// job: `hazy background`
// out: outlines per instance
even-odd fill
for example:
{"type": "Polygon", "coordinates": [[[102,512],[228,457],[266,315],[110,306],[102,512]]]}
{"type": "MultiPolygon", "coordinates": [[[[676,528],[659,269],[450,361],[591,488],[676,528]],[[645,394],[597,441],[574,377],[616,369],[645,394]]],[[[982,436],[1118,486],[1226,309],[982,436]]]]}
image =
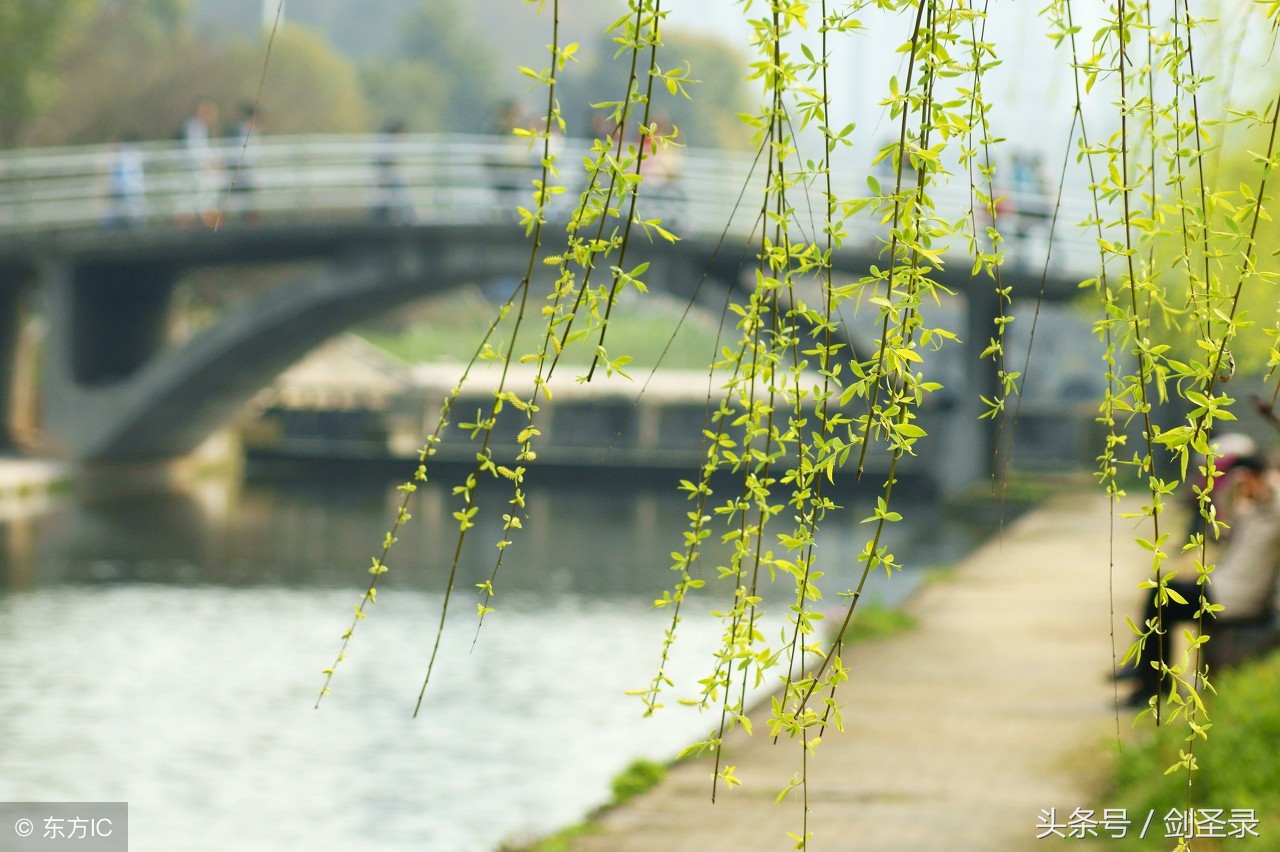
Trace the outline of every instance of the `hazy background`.
{"type": "MultiPolygon", "coordinates": [[[[502,107],[514,101],[534,117],[544,109],[543,94],[518,72],[519,66],[544,67],[551,34],[550,5],[509,0],[289,0],[262,99],[261,132],[363,132],[401,121],[412,131],[489,131],[506,125],[497,118],[502,107]]],[[[275,0],[66,0],[38,13],[24,10],[38,25],[10,35],[6,68],[0,69],[0,146],[101,142],[123,137],[173,139],[199,97],[215,99],[230,126],[237,103],[256,97],[266,44],[264,22],[275,0]]],[[[994,135],[1008,140],[1004,149],[1038,153],[1056,174],[1070,143],[1074,92],[1066,47],[1055,50],[1035,4],[995,0],[979,37],[994,44],[1002,62],[983,79],[994,135]]],[[[665,68],[690,63],[698,103],[659,92],[654,108],[669,112],[687,144],[704,147],[746,148],[749,138],[735,115],[755,109],[756,93],[742,78],[755,49],[739,3],[728,0],[671,3],[659,63],[665,68]]],[[[891,76],[906,74],[900,46],[913,23],[872,9],[859,14],[864,33],[832,38],[832,124],[856,123],[855,149],[840,154],[860,166],[894,133],[881,106],[891,76]]],[[[626,82],[626,62],[611,60],[617,46],[602,30],[627,11],[617,0],[565,0],[561,4],[561,40],[581,43],[578,60],[562,77],[559,93],[570,135],[588,133],[591,103],[616,99],[626,82]]],[[[1199,95],[1206,116],[1221,110],[1229,90],[1250,97],[1266,89],[1266,80],[1236,78],[1229,69],[1232,56],[1270,51],[1264,36],[1246,31],[1242,5],[1209,6],[1204,13],[1226,21],[1220,42],[1197,41],[1197,69],[1209,79],[1199,95]]],[[[1116,129],[1108,81],[1102,80],[1085,110],[1092,138],[1104,139],[1116,129]]],[[[1092,52],[1088,42],[1104,3],[1076,3],[1082,54],[1092,52]]]]}

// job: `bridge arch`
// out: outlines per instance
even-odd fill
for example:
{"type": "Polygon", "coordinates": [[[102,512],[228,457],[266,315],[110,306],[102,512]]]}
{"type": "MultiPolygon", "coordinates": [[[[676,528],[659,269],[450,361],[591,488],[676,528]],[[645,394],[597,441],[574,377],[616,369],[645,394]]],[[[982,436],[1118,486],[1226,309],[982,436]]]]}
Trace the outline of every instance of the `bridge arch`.
{"type": "MultiPolygon", "coordinates": [[[[340,245],[328,240],[319,267],[228,308],[215,323],[168,350],[160,344],[161,307],[177,275],[167,250],[139,261],[137,248],[125,264],[98,255],[46,269],[41,296],[49,329],[46,340],[43,423],[50,448],[85,462],[170,458],[188,454],[276,376],[322,342],[345,329],[408,303],[468,283],[525,273],[530,247],[509,224],[484,226],[383,228],[346,235],[340,245]]],[[[642,249],[633,254],[637,263],[648,260],[655,288],[690,294],[703,271],[692,266],[697,257],[642,249]]],[[[193,254],[206,261],[229,260],[220,251],[193,254]]]]}

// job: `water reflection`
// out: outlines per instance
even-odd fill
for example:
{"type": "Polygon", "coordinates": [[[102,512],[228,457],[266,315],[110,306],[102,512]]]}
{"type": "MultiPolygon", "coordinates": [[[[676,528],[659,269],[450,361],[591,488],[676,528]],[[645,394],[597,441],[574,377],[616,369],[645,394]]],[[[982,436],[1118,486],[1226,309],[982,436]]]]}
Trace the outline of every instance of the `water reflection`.
{"type": "MultiPolygon", "coordinates": [[[[0,792],[3,800],[130,800],[133,850],[487,849],[511,834],[542,832],[571,821],[608,796],[608,779],[635,756],[667,757],[711,727],[712,719],[674,710],[641,722],[636,701],[622,694],[649,681],[667,619],[648,605],[673,579],[668,567],[689,504],[671,489],[543,485],[530,491],[527,530],[508,551],[493,614],[474,649],[474,588],[492,570],[499,517],[482,517],[462,554],[460,588],[423,719],[409,718],[433,635],[454,542],[453,499],[443,487],[425,487],[401,536],[376,611],[362,626],[330,697],[318,712],[310,707],[399,496],[386,471],[345,471],[213,484],[159,493],[86,493],[51,502],[46,511],[0,519],[0,792]]],[[[970,520],[921,504],[903,510],[915,521],[892,530],[900,557],[921,566],[951,560],[983,534],[970,520]]],[[[678,655],[669,668],[679,697],[695,694],[721,627],[693,616],[713,607],[708,597],[690,607],[678,655]]],[[[832,588],[849,583],[867,529],[855,511],[828,525],[819,550],[832,588]]]]}
{"type": "MultiPolygon", "coordinates": [[[[0,587],[16,590],[71,584],[112,583],[357,588],[399,501],[398,478],[387,470],[355,468],[336,476],[313,470],[241,481],[211,480],[166,491],[85,493],[60,499],[38,511],[0,519],[0,587]]],[[[554,596],[572,590],[577,596],[647,598],[670,584],[671,551],[679,548],[691,503],[672,488],[547,484],[529,489],[524,526],[507,550],[500,582],[504,590],[554,596]]],[[[456,500],[445,486],[429,482],[414,498],[411,523],[403,529],[390,560],[394,570],[384,578],[387,588],[439,589],[448,575],[457,535],[456,500]]],[[[976,544],[991,529],[992,511],[982,517],[946,511],[933,501],[908,498],[897,505],[909,521],[888,527],[885,541],[908,566],[927,567],[949,563],[976,544]]],[[[854,579],[857,557],[871,528],[861,522],[870,511],[871,500],[845,494],[842,510],[827,521],[818,544],[819,567],[840,583],[854,579]]],[[[490,506],[479,514],[461,555],[459,581],[469,585],[488,577],[496,558],[505,493],[495,486],[482,490],[482,502],[490,506]]],[[[729,550],[719,542],[722,523],[706,542],[705,566],[727,559],[729,550]]],[[[896,598],[911,587],[911,579],[880,593],[896,598]]]]}

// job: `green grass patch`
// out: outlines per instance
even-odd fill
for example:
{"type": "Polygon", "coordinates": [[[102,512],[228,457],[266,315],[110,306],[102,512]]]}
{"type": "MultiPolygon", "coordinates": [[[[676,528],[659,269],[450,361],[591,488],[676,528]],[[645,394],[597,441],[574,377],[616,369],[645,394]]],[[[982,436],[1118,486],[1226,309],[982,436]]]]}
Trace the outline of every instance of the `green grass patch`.
{"type": "MultiPolygon", "coordinates": [[[[706,370],[716,350],[716,324],[704,311],[694,310],[681,322],[682,304],[656,294],[639,299],[630,299],[613,312],[604,345],[611,361],[625,354],[633,359],[625,369],[628,374],[660,366],[666,369],[706,370]]],[[[455,362],[468,360],[480,344],[500,306],[484,298],[476,288],[464,288],[416,307],[408,317],[382,322],[361,334],[376,346],[409,363],[455,362]]],[[[543,327],[540,301],[528,309],[518,345],[521,352],[533,351],[543,327]]],[[[586,367],[594,354],[598,333],[567,346],[560,362],[565,366],[586,367]]],[[[516,315],[513,309],[488,341],[495,350],[506,350],[516,315]]],[[[580,321],[573,328],[585,328],[580,321]]]]}
{"type": "Polygon", "coordinates": [[[53,495],[73,493],[77,487],[77,480],[73,477],[68,475],[49,481],[45,490],[47,494],[53,495]]]}
{"type": "Polygon", "coordinates": [[[596,809],[584,821],[564,828],[549,836],[528,842],[516,841],[507,841],[499,846],[499,852],[567,852],[574,838],[592,834],[597,831],[594,821],[597,816],[611,808],[616,807],[650,790],[665,778],[666,766],[646,759],[637,759],[615,776],[611,783],[612,799],[607,804],[596,809]]]}
{"type": "Polygon", "coordinates": [[[918,624],[917,619],[907,613],[875,603],[858,606],[848,627],[843,634],[843,643],[847,645],[858,642],[884,638],[906,632],[916,628],[918,624]]]}
{"type": "Polygon", "coordinates": [[[1004,479],[993,486],[990,480],[981,480],[966,487],[952,502],[959,506],[983,510],[989,507],[1014,507],[1035,504],[1065,492],[1085,490],[1095,487],[1091,472],[1079,471],[1033,472],[1016,470],[1010,470],[1004,479]]]}
{"type": "Polygon", "coordinates": [[[662,781],[666,773],[666,767],[650,760],[638,759],[632,763],[614,778],[611,785],[613,796],[610,807],[624,803],[650,790],[662,781]]]}
{"type": "Polygon", "coordinates": [[[944,582],[955,576],[956,572],[956,564],[940,564],[928,566],[924,569],[924,584],[929,585],[944,582]]]}
{"type": "Polygon", "coordinates": [[[568,852],[575,838],[594,834],[597,830],[592,822],[585,821],[560,830],[550,836],[527,842],[510,840],[502,842],[497,848],[498,852],[568,852]]]}
{"type": "MultiPolygon", "coordinates": [[[[1280,823],[1280,733],[1280,659],[1280,653],[1222,674],[1215,683],[1216,692],[1208,706],[1211,725],[1207,740],[1197,739],[1193,747],[1198,770],[1193,774],[1192,803],[1198,809],[1221,809],[1223,821],[1236,809],[1252,810],[1258,821],[1257,832],[1265,839],[1280,823]]],[[[1189,727],[1180,719],[1150,731],[1153,721],[1149,714],[1136,724],[1140,734],[1135,742],[1126,743],[1117,761],[1113,784],[1096,811],[1099,816],[1103,808],[1124,808],[1132,824],[1128,838],[1115,842],[1116,848],[1153,848],[1153,842],[1165,842],[1165,818],[1173,808],[1185,813],[1187,806],[1187,773],[1181,768],[1166,774],[1188,747],[1189,727]],[[1155,811],[1146,840],[1136,838],[1149,812],[1155,811]]],[[[1245,837],[1260,848],[1274,848],[1258,838],[1245,837]]],[[[1217,848],[1199,839],[1195,840],[1196,848],[1217,848]]]]}

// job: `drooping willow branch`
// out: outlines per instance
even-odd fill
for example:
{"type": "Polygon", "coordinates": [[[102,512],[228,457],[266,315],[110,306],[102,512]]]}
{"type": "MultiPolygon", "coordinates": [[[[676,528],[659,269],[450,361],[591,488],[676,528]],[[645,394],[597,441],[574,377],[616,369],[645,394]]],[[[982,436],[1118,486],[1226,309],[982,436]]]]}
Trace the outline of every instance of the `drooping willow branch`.
{"type": "MultiPolygon", "coordinates": [[[[982,77],[998,61],[985,29],[986,11],[943,0],[881,0],[874,5],[899,13],[912,26],[902,45],[906,69],[883,100],[898,134],[875,158],[892,164],[892,187],[873,184],[868,198],[839,198],[832,179],[832,155],[853,129],[835,130],[830,114],[829,35],[856,32],[858,2],[835,14],[822,1],[817,55],[810,49],[807,15],[814,4],[771,0],[757,17],[745,3],[757,53],[751,72],[763,99],[753,125],[766,175],[753,234],[756,255],[751,293],[731,307],[738,338],[721,352],[713,376],[724,385],[704,430],[706,454],[697,477],[681,484],[690,499],[689,524],[672,566],[679,578],[658,603],[671,609],[657,671],[642,695],[646,714],[656,711],[684,602],[702,586],[702,547],[718,531],[731,552],[713,571],[725,583],[721,642],[694,704],[719,715],[707,738],[686,751],[716,754],[711,791],[738,783],[720,748],[734,726],[749,727],[747,692],[774,669],[783,690],[772,705],[771,734],[797,738],[802,752],[797,786],[807,787],[808,750],[827,724],[842,725],[835,690],[847,676],[843,640],[872,572],[901,567],[884,543],[901,466],[925,434],[917,416],[938,383],[925,380],[925,354],[955,339],[953,331],[927,325],[929,302],[949,293],[936,279],[955,242],[967,245],[973,270],[995,288],[994,334],[981,354],[994,360],[999,386],[983,415],[998,420],[991,472],[997,477],[1010,393],[1017,395],[1019,374],[1007,369],[1003,341],[1013,294],[1002,272],[991,115],[982,77]],[[856,480],[872,469],[872,452],[883,452],[888,467],[845,600],[841,629],[825,643],[816,639],[822,573],[816,570],[819,526],[840,509],[825,490],[850,458],[856,480]],[[883,224],[881,267],[845,286],[833,281],[833,257],[860,212],[883,224]],[[840,310],[845,302],[871,306],[878,335],[870,352],[854,352],[840,310]],[[795,580],[778,606],[788,620],[774,647],[761,634],[773,606],[765,579],[780,572],[795,580]],[[968,182],[968,214],[950,220],[933,199],[956,169],[968,182]],[[808,192],[821,192],[822,227],[807,235],[796,211],[808,192]],[[825,150],[816,166],[799,156],[801,130],[816,124],[825,150]],[[805,304],[799,284],[810,275],[822,288],[818,304],[805,304]],[[733,476],[725,495],[714,494],[713,479],[733,476]]],[[[1075,96],[1071,136],[1078,131],[1093,190],[1091,227],[1099,245],[1097,277],[1107,390],[1099,418],[1108,426],[1099,475],[1113,503],[1122,493],[1118,474],[1126,465],[1145,480],[1153,578],[1146,581],[1160,609],[1126,654],[1127,661],[1153,641],[1164,659],[1165,605],[1171,597],[1161,514],[1177,483],[1156,466],[1168,450],[1185,466],[1192,451],[1206,454],[1205,480],[1215,476],[1208,432],[1231,402],[1218,392],[1240,324],[1236,315],[1245,286],[1257,278],[1257,239],[1280,112],[1273,112],[1263,175],[1241,205],[1224,215],[1204,162],[1211,145],[1201,118],[1189,3],[1173,0],[1168,24],[1158,22],[1149,0],[1121,0],[1099,29],[1090,59],[1079,48],[1070,0],[1053,0],[1046,14],[1057,42],[1069,41],[1075,96]],[[1083,106],[1100,78],[1119,85],[1118,130],[1106,143],[1091,142],[1083,106]],[[1160,337],[1159,321],[1177,324],[1186,310],[1203,354],[1183,362],[1160,337]],[[1152,413],[1171,385],[1196,406],[1183,425],[1162,429],[1152,413]],[[1165,265],[1160,230],[1170,213],[1171,194],[1182,236],[1179,262],[1165,265]],[[1140,422],[1143,442],[1127,460],[1122,426],[1140,422]],[[1188,286],[1185,308],[1169,298],[1176,266],[1188,286]],[[1219,270],[1229,257],[1239,260],[1238,279],[1228,288],[1219,270]],[[1123,376],[1125,348],[1135,367],[1123,376]]],[[[467,426],[477,440],[476,464],[457,490],[460,527],[419,707],[436,661],[464,541],[478,511],[478,485],[485,476],[512,484],[492,572],[479,586],[477,634],[492,601],[507,547],[521,524],[526,466],[536,458],[540,404],[551,399],[549,384],[565,350],[583,340],[593,349],[584,380],[625,367],[625,355],[610,355],[604,344],[626,286],[644,291],[644,264],[627,270],[628,246],[641,233],[676,240],[661,221],[641,216],[645,159],[677,139],[651,124],[655,84],[683,89],[683,73],[659,67],[661,0],[631,0],[615,37],[629,66],[626,92],[611,107],[616,135],[596,141],[586,165],[586,186],[568,217],[563,248],[544,256],[551,199],[562,191],[551,135],[562,124],[555,86],[576,46],[560,46],[560,8],[553,3],[551,68],[528,75],[548,89],[544,125],[525,132],[542,150],[532,209],[520,211],[532,245],[525,275],[505,310],[516,310],[493,402],[467,426]],[[519,355],[536,268],[555,270],[538,343],[519,355]],[[514,468],[497,463],[492,438],[498,417],[508,405],[524,416],[514,468]],[[512,358],[537,364],[532,389],[517,393],[509,383],[512,358]]],[[[374,602],[375,584],[461,387],[447,399],[440,424],[425,446],[356,617],[374,602]]],[[[1204,715],[1195,680],[1162,663],[1160,675],[1196,735],[1204,715]]],[[[1200,548],[1215,527],[1206,487],[1200,496],[1204,522],[1200,548]]],[[[1051,250],[1061,199],[1050,226],[1051,250]]],[[[809,840],[807,817],[797,843],[809,840]]]]}

